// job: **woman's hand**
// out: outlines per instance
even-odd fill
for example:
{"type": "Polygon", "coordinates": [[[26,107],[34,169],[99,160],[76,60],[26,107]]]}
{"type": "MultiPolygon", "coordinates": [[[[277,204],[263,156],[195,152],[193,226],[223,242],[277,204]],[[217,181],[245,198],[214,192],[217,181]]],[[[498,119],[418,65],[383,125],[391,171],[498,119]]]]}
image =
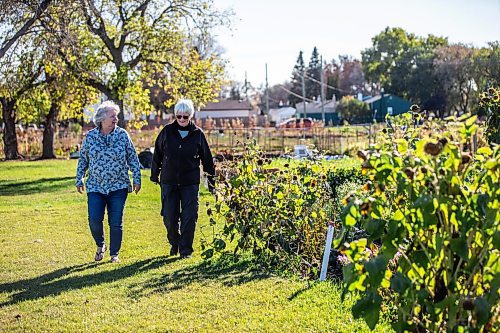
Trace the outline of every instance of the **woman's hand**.
{"type": "Polygon", "coordinates": [[[139,184],[134,184],[133,187],[134,191],[136,194],[140,191],[141,187],[141,185],[139,184]]]}
{"type": "Polygon", "coordinates": [[[83,185],[81,186],[76,186],[76,188],[78,192],[78,193],[82,194],[84,190],[84,186],[83,185]]]}

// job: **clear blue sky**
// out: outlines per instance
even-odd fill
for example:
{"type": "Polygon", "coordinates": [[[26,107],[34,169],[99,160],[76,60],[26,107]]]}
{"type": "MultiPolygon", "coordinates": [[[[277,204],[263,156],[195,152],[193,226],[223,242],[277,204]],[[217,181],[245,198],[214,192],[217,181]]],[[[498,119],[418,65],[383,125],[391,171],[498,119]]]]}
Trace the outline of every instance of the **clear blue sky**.
{"type": "Polygon", "coordinates": [[[313,47],[317,46],[322,58],[329,61],[341,54],[348,54],[360,58],[361,51],[371,46],[371,38],[387,27],[400,27],[419,36],[433,35],[448,37],[450,42],[471,44],[475,46],[485,46],[488,41],[500,40],[500,0],[306,0],[213,0],[217,8],[232,8],[236,14],[232,30],[217,31],[219,44],[225,49],[224,57],[229,60],[229,74],[232,79],[243,82],[245,70],[248,74],[248,79],[255,87],[265,82],[265,63],[268,64],[269,85],[273,85],[288,80],[300,50],[304,51],[304,61],[308,63],[313,47]]]}

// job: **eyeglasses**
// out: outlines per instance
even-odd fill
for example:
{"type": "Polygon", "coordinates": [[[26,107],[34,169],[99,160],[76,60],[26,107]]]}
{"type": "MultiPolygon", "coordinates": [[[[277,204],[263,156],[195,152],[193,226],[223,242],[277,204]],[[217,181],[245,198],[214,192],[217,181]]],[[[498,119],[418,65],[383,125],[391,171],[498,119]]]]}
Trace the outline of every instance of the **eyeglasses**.
{"type": "Polygon", "coordinates": [[[185,120],[189,119],[190,116],[188,115],[176,115],[176,118],[180,120],[180,119],[184,119],[185,120]]]}

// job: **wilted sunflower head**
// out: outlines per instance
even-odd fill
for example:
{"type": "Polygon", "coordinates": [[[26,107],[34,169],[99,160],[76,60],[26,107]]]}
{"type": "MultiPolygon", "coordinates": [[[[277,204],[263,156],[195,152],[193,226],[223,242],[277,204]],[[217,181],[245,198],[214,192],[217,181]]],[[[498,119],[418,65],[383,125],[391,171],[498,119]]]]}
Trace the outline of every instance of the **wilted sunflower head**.
{"type": "Polygon", "coordinates": [[[368,160],[367,159],[367,152],[363,150],[358,150],[357,154],[357,158],[358,157],[364,161],[368,160]]]}
{"type": "Polygon", "coordinates": [[[404,171],[407,177],[411,180],[413,180],[415,174],[415,170],[411,168],[405,168],[404,171]]]}
{"type": "Polygon", "coordinates": [[[445,137],[443,137],[438,140],[444,147],[448,142],[448,139],[445,137]]]}
{"type": "Polygon", "coordinates": [[[491,101],[490,97],[487,96],[483,96],[481,100],[482,103],[487,104],[491,101]]]}
{"type": "Polygon", "coordinates": [[[466,164],[470,162],[472,158],[470,154],[468,153],[462,153],[461,158],[461,162],[462,164],[466,164]]]}
{"type": "Polygon", "coordinates": [[[428,154],[435,156],[439,155],[442,152],[443,148],[443,144],[440,142],[435,143],[433,142],[427,142],[424,146],[424,151],[428,154]]]}
{"type": "Polygon", "coordinates": [[[418,105],[414,104],[410,107],[410,111],[415,112],[420,112],[420,107],[418,105]]]}

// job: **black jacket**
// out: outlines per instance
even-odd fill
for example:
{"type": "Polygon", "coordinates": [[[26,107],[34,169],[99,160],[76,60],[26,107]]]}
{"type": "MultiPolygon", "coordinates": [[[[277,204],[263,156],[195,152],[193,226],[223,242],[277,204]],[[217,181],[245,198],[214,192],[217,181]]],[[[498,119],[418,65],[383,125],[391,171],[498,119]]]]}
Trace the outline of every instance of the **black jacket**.
{"type": "Polygon", "coordinates": [[[202,130],[191,122],[185,128],[178,125],[177,121],[174,122],[165,126],[159,134],[155,142],[155,147],[151,170],[151,181],[156,182],[173,185],[191,185],[200,183],[200,160],[203,166],[203,170],[207,175],[210,191],[214,187],[215,168],[212,155],[206,138],[202,130]],[[188,135],[183,139],[177,130],[189,130],[188,135]]]}

